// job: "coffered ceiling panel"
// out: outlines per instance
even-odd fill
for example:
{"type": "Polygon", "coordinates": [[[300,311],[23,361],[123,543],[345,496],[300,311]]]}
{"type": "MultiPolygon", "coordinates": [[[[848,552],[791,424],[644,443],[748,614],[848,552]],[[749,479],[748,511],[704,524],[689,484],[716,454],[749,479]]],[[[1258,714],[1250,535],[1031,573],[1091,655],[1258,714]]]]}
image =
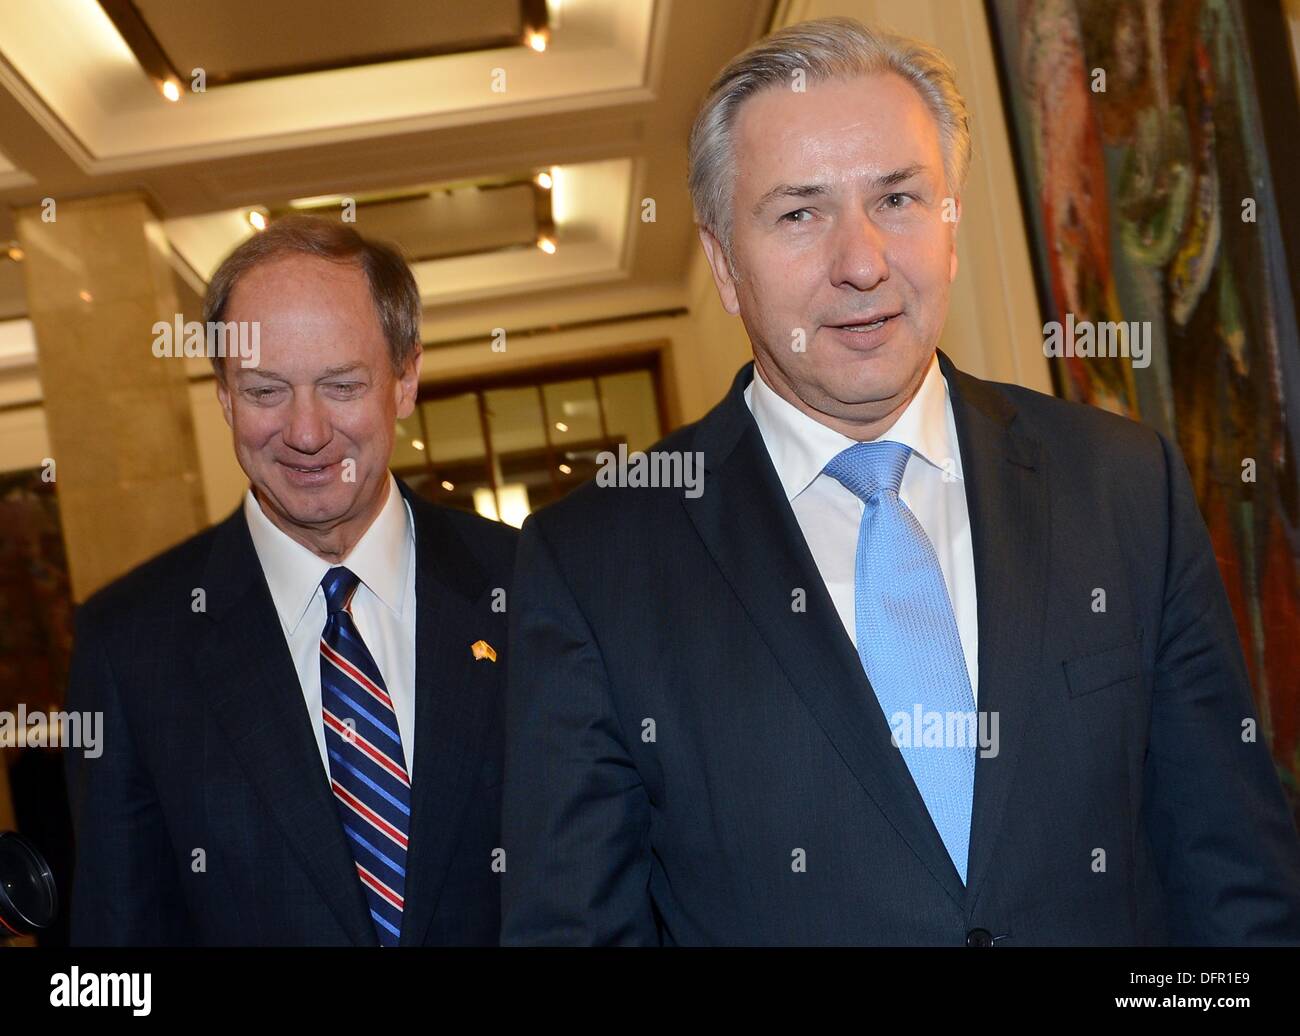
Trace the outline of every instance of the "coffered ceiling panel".
{"type": "Polygon", "coordinates": [[[126,0],[176,70],[184,74],[195,68],[204,68],[209,84],[252,79],[334,67],[354,67],[400,59],[522,44],[525,28],[524,5],[518,0],[368,0],[362,5],[353,0],[215,0],[126,0]]]}
{"type": "MultiPolygon", "coordinates": [[[[0,0],[1,44],[6,62],[0,65],[0,79],[88,171],[110,171],[479,122],[524,112],[586,106],[592,94],[622,94],[648,101],[647,64],[655,4],[652,0],[564,0],[544,54],[521,44],[484,52],[456,53],[285,76],[192,92],[184,81],[176,104],[165,100],[97,0],[0,0]]],[[[294,22],[279,25],[274,40],[281,65],[293,64],[298,53],[294,22]]],[[[239,48],[224,37],[210,53],[229,64],[239,48]]],[[[196,32],[186,51],[205,69],[204,43],[196,32]]],[[[309,49],[320,30],[309,30],[309,49]]],[[[354,6],[353,11],[369,10],[368,3],[354,6]]],[[[188,11],[188,3],[170,6],[188,11]]]]}

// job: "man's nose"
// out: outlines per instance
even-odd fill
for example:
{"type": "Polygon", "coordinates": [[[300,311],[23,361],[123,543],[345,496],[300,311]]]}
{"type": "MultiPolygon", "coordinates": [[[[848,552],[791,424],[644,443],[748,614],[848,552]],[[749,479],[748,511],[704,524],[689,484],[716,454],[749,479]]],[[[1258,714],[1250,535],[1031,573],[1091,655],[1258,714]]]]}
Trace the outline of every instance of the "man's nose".
{"type": "Polygon", "coordinates": [[[296,389],[290,407],[288,422],[282,433],[285,443],[300,453],[313,454],[320,450],[330,439],[332,434],[327,407],[317,396],[312,386],[296,389]]]}
{"type": "Polygon", "coordinates": [[[881,230],[864,211],[854,210],[837,225],[832,239],[833,251],[830,273],[833,285],[837,287],[848,287],[861,291],[870,290],[889,276],[884,237],[881,230]]]}

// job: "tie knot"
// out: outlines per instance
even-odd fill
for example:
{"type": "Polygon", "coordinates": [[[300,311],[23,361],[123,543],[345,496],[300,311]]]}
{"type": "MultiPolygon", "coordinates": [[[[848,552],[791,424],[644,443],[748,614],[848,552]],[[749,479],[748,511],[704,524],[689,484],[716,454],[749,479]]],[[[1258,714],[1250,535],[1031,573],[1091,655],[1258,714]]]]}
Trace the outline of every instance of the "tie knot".
{"type": "Polygon", "coordinates": [[[359,577],[345,566],[338,566],[328,570],[321,582],[326,601],[328,614],[333,615],[345,609],[349,603],[352,595],[359,583],[359,577]]]}
{"type": "Polygon", "coordinates": [[[842,451],[827,464],[824,470],[866,503],[879,492],[886,490],[898,493],[905,469],[912,452],[911,447],[892,441],[875,441],[858,443],[842,451]]]}

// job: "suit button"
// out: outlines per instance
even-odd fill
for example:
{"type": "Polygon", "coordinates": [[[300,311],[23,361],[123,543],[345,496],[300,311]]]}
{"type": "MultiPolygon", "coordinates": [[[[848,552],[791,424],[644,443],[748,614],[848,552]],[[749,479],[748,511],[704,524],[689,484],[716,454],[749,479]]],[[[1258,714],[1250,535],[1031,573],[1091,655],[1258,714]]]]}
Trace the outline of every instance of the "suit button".
{"type": "Polygon", "coordinates": [[[993,944],[993,936],[989,930],[982,928],[975,928],[968,932],[966,938],[966,947],[991,947],[993,944]]]}

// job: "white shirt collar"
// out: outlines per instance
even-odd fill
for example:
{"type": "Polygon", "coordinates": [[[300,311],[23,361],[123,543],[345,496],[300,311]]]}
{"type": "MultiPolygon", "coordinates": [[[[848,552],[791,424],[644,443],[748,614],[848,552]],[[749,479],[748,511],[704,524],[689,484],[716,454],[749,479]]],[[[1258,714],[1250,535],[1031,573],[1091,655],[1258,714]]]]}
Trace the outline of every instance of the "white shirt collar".
{"type": "MultiPolygon", "coordinates": [[[[755,365],[754,376],[745,391],[745,398],[761,433],[788,499],[793,500],[812,484],[832,458],[857,442],[810,417],[776,393],[763,379],[755,365]]],[[[958,480],[962,478],[962,466],[948,394],[949,388],[934,354],[916,394],[893,425],[878,440],[893,441],[909,446],[918,457],[941,471],[951,462],[951,470],[958,480]]]]}
{"type": "MultiPolygon", "coordinates": [[[[293,635],[320,587],[321,579],[332,566],[282,531],[267,518],[250,487],[244,498],[244,512],[256,552],[260,561],[279,617],[286,632],[293,635]]],[[[410,512],[390,472],[387,498],[380,512],[351,551],[339,564],[346,565],[375,596],[395,615],[401,617],[414,539],[410,512]]]]}

